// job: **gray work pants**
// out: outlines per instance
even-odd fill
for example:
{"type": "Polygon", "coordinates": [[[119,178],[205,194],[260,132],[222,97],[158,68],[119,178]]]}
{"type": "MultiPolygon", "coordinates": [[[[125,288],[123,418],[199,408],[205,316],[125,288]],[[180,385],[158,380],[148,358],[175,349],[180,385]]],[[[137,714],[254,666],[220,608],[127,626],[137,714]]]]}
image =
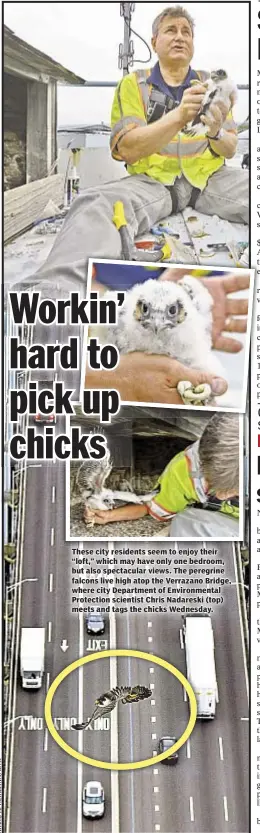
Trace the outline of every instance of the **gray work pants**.
{"type": "MultiPolygon", "coordinates": [[[[37,272],[23,282],[23,288],[38,284],[43,291],[52,285],[52,296],[56,287],[64,291],[82,291],[86,283],[88,258],[93,257],[111,259],[121,259],[121,241],[119,233],[112,221],[114,203],[118,200],[123,200],[129,232],[133,237],[147,233],[152,225],[171,214],[172,210],[172,203],[169,190],[163,185],[145,175],[136,175],[88,189],[75,199],[69,211],[62,228],[47,259],[37,272]]],[[[221,170],[211,176],[206,188],[198,197],[196,207],[199,211],[209,214],[216,214],[232,222],[248,222],[248,178],[247,171],[228,168],[224,166],[221,170]]],[[[192,187],[183,176],[175,184],[180,210],[187,206],[191,197],[192,187]]]]}

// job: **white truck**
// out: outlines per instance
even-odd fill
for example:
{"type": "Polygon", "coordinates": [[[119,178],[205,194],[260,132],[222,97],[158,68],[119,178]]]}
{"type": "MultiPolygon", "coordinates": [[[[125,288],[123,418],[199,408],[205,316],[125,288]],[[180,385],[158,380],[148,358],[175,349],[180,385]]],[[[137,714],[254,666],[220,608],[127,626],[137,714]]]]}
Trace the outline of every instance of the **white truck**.
{"type": "Polygon", "coordinates": [[[197,717],[203,719],[213,719],[216,711],[216,705],[218,701],[218,692],[215,663],[214,648],[214,637],[211,619],[209,616],[199,615],[189,615],[185,618],[184,625],[187,677],[194,691],[197,702],[197,717]]]}
{"type": "Polygon", "coordinates": [[[20,669],[22,684],[23,689],[37,689],[41,688],[44,669],[45,639],[45,628],[41,627],[23,627],[21,631],[20,660],[20,669]]]}

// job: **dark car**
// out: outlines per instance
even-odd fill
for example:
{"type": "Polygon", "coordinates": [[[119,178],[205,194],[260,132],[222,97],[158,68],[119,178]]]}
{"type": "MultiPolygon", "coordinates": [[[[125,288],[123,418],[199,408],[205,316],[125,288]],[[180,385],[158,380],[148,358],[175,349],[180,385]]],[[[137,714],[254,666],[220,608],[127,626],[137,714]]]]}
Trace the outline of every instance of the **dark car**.
{"type": "Polygon", "coordinates": [[[56,424],[56,417],[54,413],[48,414],[43,414],[39,412],[39,413],[36,414],[34,418],[34,422],[37,424],[56,424]]]}
{"type": "Polygon", "coordinates": [[[96,635],[100,634],[104,634],[105,628],[105,621],[101,613],[95,611],[89,614],[86,618],[86,625],[87,633],[96,635]]]}
{"type": "MultiPolygon", "coordinates": [[[[158,746],[158,754],[165,752],[173,746],[177,742],[177,738],[172,736],[165,736],[159,739],[158,746]]],[[[173,764],[177,763],[179,755],[177,750],[176,752],[171,753],[168,757],[164,759],[161,763],[166,764],[173,764]]]]}

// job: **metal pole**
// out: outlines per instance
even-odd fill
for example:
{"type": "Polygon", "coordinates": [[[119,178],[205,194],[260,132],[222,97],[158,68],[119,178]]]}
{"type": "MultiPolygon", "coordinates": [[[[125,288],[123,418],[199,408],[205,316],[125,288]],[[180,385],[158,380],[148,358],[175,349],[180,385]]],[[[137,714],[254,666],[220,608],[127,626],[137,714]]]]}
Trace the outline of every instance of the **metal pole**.
{"type": "Polygon", "coordinates": [[[124,27],[124,31],[123,54],[123,75],[128,74],[128,66],[130,47],[130,34],[131,12],[131,3],[127,2],[122,4],[123,5],[124,27]]]}
{"type": "Polygon", "coordinates": [[[131,16],[134,9],[135,3],[124,2],[120,4],[120,15],[124,17],[124,38],[123,43],[120,43],[119,48],[118,65],[119,69],[123,69],[123,76],[129,73],[129,67],[133,66],[134,45],[131,39],[131,16]]]}

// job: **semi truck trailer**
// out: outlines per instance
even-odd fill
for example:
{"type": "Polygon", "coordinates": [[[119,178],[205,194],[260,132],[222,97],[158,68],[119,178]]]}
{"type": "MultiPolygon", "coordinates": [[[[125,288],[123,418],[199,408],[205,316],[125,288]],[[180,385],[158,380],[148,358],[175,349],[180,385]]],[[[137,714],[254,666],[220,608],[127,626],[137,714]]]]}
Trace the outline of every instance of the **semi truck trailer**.
{"type": "Polygon", "coordinates": [[[212,719],[215,717],[216,707],[218,700],[218,692],[215,663],[214,641],[214,637],[211,619],[209,616],[193,615],[186,617],[184,621],[184,633],[186,658],[187,678],[193,689],[196,697],[197,705],[197,717],[203,719],[212,719]]]}
{"type": "Polygon", "coordinates": [[[22,683],[22,687],[26,689],[37,689],[41,688],[44,669],[45,639],[45,629],[41,627],[24,627],[21,631],[20,660],[20,670],[22,683]]]}

